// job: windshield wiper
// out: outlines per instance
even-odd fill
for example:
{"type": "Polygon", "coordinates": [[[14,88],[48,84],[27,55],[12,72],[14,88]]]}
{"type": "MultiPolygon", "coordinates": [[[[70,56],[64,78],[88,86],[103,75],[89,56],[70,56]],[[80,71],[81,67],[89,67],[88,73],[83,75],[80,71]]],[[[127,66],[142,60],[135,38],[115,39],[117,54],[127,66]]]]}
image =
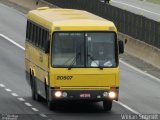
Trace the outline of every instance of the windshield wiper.
{"type": "Polygon", "coordinates": [[[104,67],[100,66],[101,65],[96,62],[94,57],[89,54],[87,55],[92,61],[93,62],[97,64],[97,66],[101,69],[99,70],[103,70],[103,68],[104,67]]]}
{"type": "Polygon", "coordinates": [[[68,68],[68,70],[72,70],[71,69],[76,61],[79,57],[81,54],[81,52],[78,52],[71,63],[68,68]]]}

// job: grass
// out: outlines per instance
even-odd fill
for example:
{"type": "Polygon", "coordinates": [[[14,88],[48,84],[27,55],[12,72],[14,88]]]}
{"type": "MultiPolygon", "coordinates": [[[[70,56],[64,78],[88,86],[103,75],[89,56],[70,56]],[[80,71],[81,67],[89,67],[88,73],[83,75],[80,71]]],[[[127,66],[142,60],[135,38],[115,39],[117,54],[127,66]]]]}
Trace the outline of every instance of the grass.
{"type": "Polygon", "coordinates": [[[157,4],[159,4],[160,6],[160,0],[147,0],[145,1],[151,2],[157,4]]]}

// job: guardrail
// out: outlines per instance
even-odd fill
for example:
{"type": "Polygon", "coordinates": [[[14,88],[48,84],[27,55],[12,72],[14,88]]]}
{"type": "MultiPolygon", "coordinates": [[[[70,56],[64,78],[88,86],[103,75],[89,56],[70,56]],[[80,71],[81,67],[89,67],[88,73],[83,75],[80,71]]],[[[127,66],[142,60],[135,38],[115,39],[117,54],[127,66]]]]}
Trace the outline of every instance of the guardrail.
{"type": "Polygon", "coordinates": [[[85,10],[107,19],[113,21],[117,27],[118,29],[118,31],[131,36],[144,42],[160,49],[160,22],[155,21],[147,18],[141,15],[138,15],[125,10],[106,4],[103,3],[98,0],[45,0],[51,3],[60,7],[66,8],[70,8],[79,9],[85,10]]]}

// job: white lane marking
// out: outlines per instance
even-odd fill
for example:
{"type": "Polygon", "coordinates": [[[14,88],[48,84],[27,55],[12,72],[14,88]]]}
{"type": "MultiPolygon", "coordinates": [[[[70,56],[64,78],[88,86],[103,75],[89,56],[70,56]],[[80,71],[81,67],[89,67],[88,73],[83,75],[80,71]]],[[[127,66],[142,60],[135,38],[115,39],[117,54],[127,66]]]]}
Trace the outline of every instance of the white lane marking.
{"type": "Polygon", "coordinates": [[[19,95],[16,93],[11,93],[11,95],[17,97],[19,95]]]}
{"type": "Polygon", "coordinates": [[[25,101],[25,105],[31,107],[32,105],[30,103],[26,102],[25,101]]]}
{"type": "Polygon", "coordinates": [[[16,98],[20,101],[25,101],[25,99],[23,98],[16,98]]]}
{"type": "Polygon", "coordinates": [[[24,50],[26,49],[19,44],[14,41],[8,37],[2,34],[0,34],[0,36],[7,40],[18,47],[24,50]]]}
{"type": "Polygon", "coordinates": [[[5,85],[4,84],[0,84],[0,87],[5,87],[5,85]]]}
{"type": "Polygon", "coordinates": [[[136,111],[130,107],[126,105],[119,101],[115,101],[116,103],[122,106],[130,111],[135,114],[139,115],[140,118],[146,120],[150,120],[146,118],[147,117],[142,114],[136,111]]]}
{"type": "MultiPolygon", "coordinates": [[[[146,73],[139,69],[121,60],[119,61],[128,67],[140,73],[152,78],[152,79],[156,80],[160,82],[160,79],[147,73],[146,73]]],[[[11,39],[2,34],[0,34],[0,36],[4,38],[12,43],[23,50],[25,50],[25,48],[11,39]]],[[[131,108],[124,104],[120,102],[117,103],[121,105],[124,107],[134,113],[139,113],[137,112],[131,108]]],[[[26,102],[25,104],[27,105],[26,102]]],[[[32,106],[31,103],[30,105],[32,106]]]]}
{"type": "Polygon", "coordinates": [[[127,109],[135,114],[141,114],[128,106],[119,101],[113,101],[115,102],[127,109]]]}
{"type": "Polygon", "coordinates": [[[42,113],[39,115],[45,118],[48,117],[44,114],[42,113]]]}
{"type": "Polygon", "coordinates": [[[151,78],[156,81],[160,82],[160,79],[152,75],[141,70],[140,69],[133,66],[121,60],[120,61],[121,63],[134,70],[144,75],[146,75],[146,76],[151,78]]]}
{"type": "Polygon", "coordinates": [[[12,90],[7,88],[5,89],[7,92],[11,92],[12,90]]]}
{"type": "Polygon", "coordinates": [[[156,13],[142,8],[134,6],[135,5],[131,5],[123,2],[119,2],[114,0],[111,1],[116,3],[125,5],[131,7],[144,11],[150,13],[157,15],[160,15],[159,13],[156,13]]]}
{"type": "Polygon", "coordinates": [[[37,112],[40,111],[36,108],[32,108],[33,111],[37,112]]]}

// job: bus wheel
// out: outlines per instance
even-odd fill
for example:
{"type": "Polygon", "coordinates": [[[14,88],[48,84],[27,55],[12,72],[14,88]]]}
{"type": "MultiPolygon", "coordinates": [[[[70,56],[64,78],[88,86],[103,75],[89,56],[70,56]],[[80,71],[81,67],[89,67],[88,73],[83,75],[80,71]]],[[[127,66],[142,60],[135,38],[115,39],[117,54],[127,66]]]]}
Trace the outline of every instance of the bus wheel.
{"type": "Polygon", "coordinates": [[[53,110],[54,108],[54,106],[52,101],[47,100],[47,105],[49,109],[49,110],[53,110]]]}
{"type": "Polygon", "coordinates": [[[53,101],[50,101],[49,96],[49,91],[47,87],[46,90],[46,97],[47,105],[49,109],[49,110],[53,110],[54,108],[54,106],[53,101]]]}
{"type": "Polygon", "coordinates": [[[32,99],[38,101],[42,100],[41,99],[37,92],[37,88],[35,78],[32,74],[31,79],[31,85],[32,95],[32,99]]]}
{"type": "Polygon", "coordinates": [[[111,111],[112,107],[112,100],[107,99],[109,100],[104,100],[103,103],[103,107],[105,111],[111,111]]]}
{"type": "Polygon", "coordinates": [[[33,75],[30,75],[30,79],[31,87],[32,99],[35,100],[36,100],[36,96],[35,93],[36,95],[35,90],[35,83],[33,79],[34,79],[33,75]]]}
{"type": "Polygon", "coordinates": [[[40,102],[42,99],[43,98],[39,95],[38,95],[37,91],[35,95],[35,100],[40,102]]]}

